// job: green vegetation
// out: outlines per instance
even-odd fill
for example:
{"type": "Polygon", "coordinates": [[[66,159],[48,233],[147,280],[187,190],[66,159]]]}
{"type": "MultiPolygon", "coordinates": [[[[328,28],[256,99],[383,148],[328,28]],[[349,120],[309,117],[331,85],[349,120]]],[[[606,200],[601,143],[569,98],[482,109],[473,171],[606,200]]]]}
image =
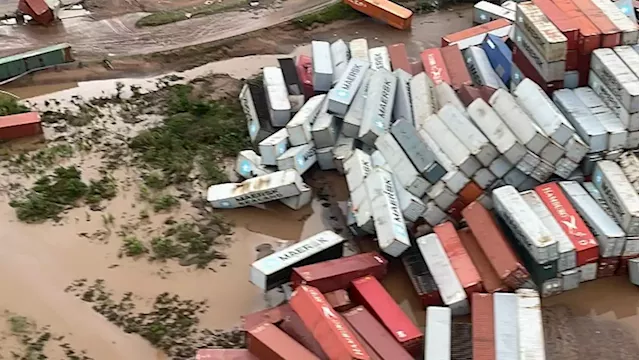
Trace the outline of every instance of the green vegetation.
{"type": "Polygon", "coordinates": [[[56,164],[63,159],[67,159],[73,156],[74,150],[72,146],[68,144],[57,144],[37,151],[31,154],[25,153],[20,154],[9,160],[10,165],[17,170],[27,174],[34,173],[39,173],[56,164]]]}
{"type": "Polygon", "coordinates": [[[143,176],[143,181],[146,186],[151,189],[158,190],[163,189],[168,185],[166,180],[162,174],[156,172],[152,172],[143,176]]]}
{"type": "Polygon", "coordinates": [[[136,27],[156,26],[187,20],[194,17],[210,15],[243,7],[247,4],[246,1],[236,0],[223,0],[221,3],[216,2],[212,4],[182,9],[157,12],[146,16],[140,19],[136,22],[136,27]]]}
{"type": "Polygon", "coordinates": [[[67,209],[76,207],[83,198],[87,203],[96,204],[103,199],[112,199],[115,195],[115,184],[105,176],[100,181],[91,181],[89,186],[81,180],[81,172],[75,166],[59,167],[54,170],[52,175],[47,175],[38,179],[26,195],[21,199],[13,199],[9,205],[16,209],[18,220],[31,223],[43,221],[47,219],[60,220],[60,214],[67,209]]]}
{"type": "Polygon", "coordinates": [[[149,251],[145,244],[136,237],[128,237],[124,239],[122,247],[122,253],[129,257],[138,257],[149,252],[149,251]]]}
{"type": "Polygon", "coordinates": [[[301,16],[293,21],[295,24],[303,28],[309,28],[315,24],[326,24],[340,20],[347,20],[361,18],[363,15],[344,2],[337,2],[322,9],[316,12],[301,16]]]}
{"type": "Polygon", "coordinates": [[[16,98],[10,97],[6,95],[0,94],[0,116],[4,116],[23,113],[29,112],[30,110],[29,108],[19,103],[16,98]]]}
{"type": "Polygon", "coordinates": [[[171,210],[175,207],[179,206],[179,201],[174,196],[167,194],[156,197],[153,201],[153,208],[155,212],[159,212],[171,210]]]}
{"type": "Polygon", "coordinates": [[[177,85],[169,88],[167,107],[167,116],[162,125],[142,132],[131,140],[129,145],[137,155],[137,159],[151,168],[161,172],[163,181],[152,180],[153,187],[186,182],[196,176],[208,185],[223,182],[228,180],[221,168],[221,159],[226,156],[236,156],[239,151],[251,146],[243,113],[237,101],[213,101],[192,94],[193,89],[192,85],[177,85]]]}
{"type": "Polygon", "coordinates": [[[14,316],[10,316],[8,320],[10,325],[11,332],[16,333],[24,333],[30,331],[31,327],[33,326],[26,317],[17,315],[12,315],[14,316]]]}

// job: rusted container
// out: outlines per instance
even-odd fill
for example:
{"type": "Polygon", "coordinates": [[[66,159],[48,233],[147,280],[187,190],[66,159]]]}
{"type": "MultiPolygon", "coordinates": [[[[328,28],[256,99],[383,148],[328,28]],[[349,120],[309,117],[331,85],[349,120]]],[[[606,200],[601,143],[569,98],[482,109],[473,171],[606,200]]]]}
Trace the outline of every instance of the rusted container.
{"type": "Polygon", "coordinates": [[[352,299],[365,306],[385,327],[391,333],[398,343],[410,353],[416,355],[420,352],[423,335],[420,331],[407,316],[391,296],[375,277],[371,276],[367,276],[362,278],[354,280],[350,291],[352,299]]]}
{"type": "Polygon", "coordinates": [[[287,316],[294,312],[288,304],[284,304],[279,306],[263,310],[246,315],[241,317],[241,326],[243,330],[247,331],[261,324],[266,322],[274,324],[278,324],[287,316]]]}
{"type": "Polygon", "coordinates": [[[441,305],[442,301],[439,294],[439,290],[421,254],[415,247],[411,247],[403,253],[402,258],[403,265],[423,306],[437,305],[441,305]]]}
{"type": "Polygon", "coordinates": [[[510,20],[504,19],[499,19],[487,23],[469,28],[458,32],[443,36],[441,39],[441,46],[444,47],[454,44],[458,44],[461,50],[463,50],[470,46],[479,45],[482,41],[487,33],[493,33],[499,36],[504,36],[508,34],[509,30],[512,25],[510,20]]]}
{"type": "Polygon", "coordinates": [[[300,285],[293,293],[289,303],[292,308],[300,317],[305,325],[312,333],[330,359],[346,359],[369,360],[371,358],[351,330],[347,328],[345,323],[338,313],[333,310],[324,297],[318,290],[310,286],[300,285]]]}
{"type": "Polygon", "coordinates": [[[451,325],[451,360],[473,360],[472,324],[454,321],[451,325]]]}
{"type": "Polygon", "coordinates": [[[395,28],[402,30],[410,29],[413,15],[412,11],[397,4],[391,1],[385,0],[343,0],[346,3],[356,10],[376,19],[380,20],[395,28]]]}
{"type": "Polygon", "coordinates": [[[196,354],[196,360],[259,360],[246,349],[199,349],[196,354]]]}
{"type": "Polygon", "coordinates": [[[298,76],[302,84],[304,96],[306,100],[314,96],[313,83],[313,77],[312,60],[310,56],[302,55],[298,55],[296,63],[296,69],[298,73],[298,76]]]}
{"type": "Polygon", "coordinates": [[[611,21],[594,3],[589,0],[572,0],[576,6],[598,29],[601,33],[601,47],[613,47],[621,44],[621,39],[622,33],[611,21]]]}
{"type": "Polygon", "coordinates": [[[473,293],[482,291],[482,280],[475,266],[457,234],[456,230],[451,222],[446,222],[434,227],[434,231],[439,238],[457,276],[469,299],[473,293]]]}
{"type": "Polygon", "coordinates": [[[404,43],[399,43],[388,46],[388,49],[392,67],[393,70],[400,69],[405,71],[410,74],[412,73],[411,65],[408,58],[406,47],[404,43]]]}
{"type": "Polygon", "coordinates": [[[409,360],[414,359],[375,318],[372,314],[362,306],[358,306],[342,314],[343,316],[352,327],[373,349],[382,359],[409,360]]]}
{"type": "Polygon", "coordinates": [[[473,360],[496,360],[495,347],[494,322],[494,311],[493,296],[490,294],[485,294],[475,293],[472,298],[472,328],[473,360]]]}
{"type": "Polygon", "coordinates": [[[446,65],[442,56],[439,48],[431,48],[423,51],[420,56],[426,73],[431,79],[435,86],[443,82],[450,83],[451,80],[447,71],[446,65]]]}
{"type": "Polygon", "coordinates": [[[47,25],[55,20],[54,10],[58,9],[51,9],[45,0],[20,0],[18,3],[18,9],[23,13],[32,17],[34,21],[40,24],[47,25]]]}
{"type": "Polygon", "coordinates": [[[463,216],[482,250],[487,256],[492,266],[504,284],[512,288],[517,288],[530,278],[526,269],[521,263],[515,255],[503,233],[489,211],[477,202],[473,202],[468,207],[463,210],[463,216]]]}
{"type": "Polygon", "coordinates": [[[597,278],[602,278],[607,277],[614,276],[619,266],[620,262],[620,257],[613,257],[611,258],[600,258],[598,262],[597,278]]]}
{"type": "Polygon", "coordinates": [[[305,266],[294,268],[291,279],[294,287],[302,284],[306,284],[315,287],[323,293],[347,288],[352,280],[368,275],[372,275],[379,279],[386,275],[388,261],[376,252],[370,252],[336,259],[305,266]]]}
{"type": "Polygon", "coordinates": [[[536,5],[567,39],[567,50],[576,50],[578,47],[579,27],[575,19],[570,18],[567,14],[556,6],[552,0],[533,0],[534,5],[536,5]]]}
{"type": "Polygon", "coordinates": [[[577,70],[578,68],[578,58],[579,54],[577,50],[568,50],[566,56],[566,60],[565,64],[567,72],[568,71],[577,70]]]}
{"type": "Polygon", "coordinates": [[[315,360],[319,358],[316,356],[281,330],[276,326],[270,323],[264,323],[247,332],[247,347],[249,351],[260,359],[269,360],[315,360]]]}
{"type": "Polygon", "coordinates": [[[26,113],[4,116],[0,117],[0,140],[8,140],[32,136],[40,135],[43,133],[39,112],[28,112],[26,113]]]}
{"type": "Polygon", "coordinates": [[[595,49],[600,47],[601,43],[601,32],[581,10],[574,4],[572,0],[553,0],[553,2],[558,8],[562,12],[570,19],[574,20],[577,25],[579,30],[578,43],[578,52],[584,54],[590,54],[595,49]]]}
{"type": "Polygon", "coordinates": [[[562,80],[548,82],[542,77],[520,49],[514,44],[513,54],[512,58],[513,62],[516,66],[522,73],[525,77],[530,79],[537,83],[547,94],[551,94],[553,91],[561,89],[564,85],[562,80]]]}
{"type": "Polygon", "coordinates": [[[337,311],[341,312],[347,310],[353,306],[347,291],[343,289],[339,289],[334,291],[323,294],[327,300],[330,305],[337,311]]]}
{"type": "Polygon", "coordinates": [[[472,85],[473,83],[460,50],[458,46],[454,44],[454,45],[444,47],[439,50],[446,66],[447,72],[449,75],[450,81],[448,82],[454,90],[459,90],[464,85],[472,85]]]}
{"type": "Polygon", "coordinates": [[[287,315],[284,320],[277,326],[289,336],[309,350],[321,360],[330,360],[318,342],[310,331],[306,327],[299,316],[292,311],[291,314],[287,315]]]}
{"type": "Polygon", "coordinates": [[[477,240],[469,228],[464,228],[459,230],[458,231],[458,236],[462,244],[466,250],[477,270],[482,280],[483,287],[485,291],[490,293],[509,290],[505,285],[504,285],[487,257],[480,247],[477,240]]]}
{"type": "Polygon", "coordinates": [[[475,182],[471,181],[460,191],[459,195],[461,199],[465,206],[470,204],[483,194],[482,190],[475,182]]]}

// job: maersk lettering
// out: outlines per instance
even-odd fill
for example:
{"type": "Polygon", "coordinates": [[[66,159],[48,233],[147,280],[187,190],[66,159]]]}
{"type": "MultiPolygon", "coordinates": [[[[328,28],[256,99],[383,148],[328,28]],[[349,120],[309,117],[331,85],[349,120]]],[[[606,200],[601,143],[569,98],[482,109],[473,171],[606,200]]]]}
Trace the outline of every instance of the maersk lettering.
{"type": "Polygon", "coordinates": [[[524,21],[524,27],[526,31],[527,32],[528,32],[531,38],[542,47],[544,47],[544,41],[538,33],[531,25],[528,21],[524,21]]]}
{"type": "Polygon", "coordinates": [[[341,87],[345,90],[349,90],[353,85],[353,83],[362,69],[362,65],[359,65],[354,63],[354,64],[347,76],[346,80],[343,83],[341,87]]]}
{"type": "Polygon", "coordinates": [[[393,220],[397,222],[404,223],[402,215],[399,209],[398,202],[396,198],[395,189],[393,182],[390,178],[384,179],[385,183],[384,194],[386,194],[390,204],[393,216],[393,220]]]}
{"type": "Polygon", "coordinates": [[[530,45],[526,42],[522,41],[521,43],[527,52],[540,69],[542,68],[542,64],[544,63],[530,45]]]}
{"type": "Polygon", "coordinates": [[[371,165],[365,158],[361,163],[363,170],[363,174],[365,178],[368,176],[371,171],[371,165]]]}
{"type": "Polygon", "coordinates": [[[609,185],[606,180],[601,182],[602,190],[604,196],[609,199],[613,211],[614,211],[618,218],[622,218],[625,216],[625,212],[616,195],[613,190],[609,185]]]}
{"type": "Polygon", "coordinates": [[[376,67],[376,69],[380,69],[384,68],[382,53],[375,53],[374,56],[374,63],[376,67]]]}
{"type": "Polygon", "coordinates": [[[386,116],[387,111],[390,98],[391,86],[392,86],[391,82],[387,79],[385,79],[383,84],[381,97],[380,104],[378,111],[378,116],[384,119],[386,116]]]}
{"type": "Polygon", "coordinates": [[[282,253],[278,255],[278,258],[283,261],[287,261],[292,258],[297,257],[302,254],[308,251],[322,246],[323,244],[328,242],[328,239],[319,238],[310,243],[282,253]]]}

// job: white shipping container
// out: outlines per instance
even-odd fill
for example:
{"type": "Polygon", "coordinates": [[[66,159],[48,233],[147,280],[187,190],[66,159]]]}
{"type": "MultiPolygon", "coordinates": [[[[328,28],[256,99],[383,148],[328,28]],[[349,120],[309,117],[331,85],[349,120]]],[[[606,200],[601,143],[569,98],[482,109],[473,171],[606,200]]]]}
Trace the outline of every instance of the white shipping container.
{"type": "Polygon", "coordinates": [[[464,290],[461,285],[438,236],[434,233],[420,237],[416,241],[419,249],[425,262],[435,281],[444,304],[450,308],[453,316],[464,315],[469,314],[469,303],[464,290]]]}
{"type": "Polygon", "coordinates": [[[303,174],[317,162],[316,148],[312,143],[289,148],[288,150],[277,158],[277,166],[280,171],[291,169],[296,170],[299,174],[303,174]]]}
{"type": "Polygon", "coordinates": [[[640,73],[640,61],[638,53],[630,46],[619,46],[612,48],[615,52],[627,66],[636,76],[640,76],[639,71],[640,73]]]}
{"type": "Polygon", "coordinates": [[[387,70],[377,70],[371,77],[365,103],[364,115],[363,120],[358,133],[358,138],[365,143],[372,146],[377,138],[388,130],[391,123],[392,112],[397,83],[395,76],[387,70]]]}
{"type": "Polygon", "coordinates": [[[405,119],[414,127],[414,120],[412,111],[411,94],[411,84],[410,86],[412,75],[401,69],[396,69],[393,73],[397,79],[396,93],[393,110],[393,120],[396,121],[400,119],[405,119]]]}
{"type": "Polygon", "coordinates": [[[638,182],[639,176],[639,161],[637,156],[630,152],[624,152],[616,161],[631,184],[638,182]]]}
{"type": "Polygon", "coordinates": [[[565,153],[564,147],[553,140],[550,140],[548,144],[545,147],[540,154],[540,157],[544,160],[552,164],[556,163],[565,153]]]}
{"type": "Polygon", "coordinates": [[[605,128],[591,112],[583,102],[576,96],[572,90],[566,89],[561,89],[553,92],[553,100],[569,122],[573,125],[577,133],[589,146],[592,152],[606,151],[608,144],[608,134],[605,128]]]}
{"type": "Polygon", "coordinates": [[[314,141],[317,146],[321,148],[328,147],[335,145],[335,143],[339,135],[339,125],[337,121],[335,116],[327,113],[320,113],[315,120],[311,129],[311,133],[314,141]]]}
{"type": "Polygon", "coordinates": [[[364,79],[369,66],[369,63],[356,59],[352,59],[347,64],[343,71],[343,75],[339,78],[335,87],[330,90],[328,96],[328,112],[342,118],[346,115],[347,111],[364,79]]]}
{"type": "Polygon", "coordinates": [[[512,164],[502,155],[493,161],[489,167],[489,170],[498,178],[502,178],[514,165],[512,164]]]}
{"type": "Polygon", "coordinates": [[[372,72],[371,70],[367,70],[361,84],[354,97],[348,110],[347,111],[343,120],[342,133],[349,137],[356,138],[358,137],[359,130],[364,116],[365,109],[366,97],[372,72]]]}
{"type": "Polygon", "coordinates": [[[593,198],[578,182],[562,182],[561,185],[568,198],[576,210],[586,223],[598,242],[601,257],[613,257],[620,256],[624,247],[625,237],[626,236],[624,232],[593,198]]]}
{"type": "Polygon", "coordinates": [[[629,278],[631,283],[637,286],[639,285],[639,279],[640,275],[639,270],[639,258],[629,259],[628,269],[629,271],[629,278]]]}
{"type": "Polygon", "coordinates": [[[290,119],[291,113],[291,104],[288,97],[289,96],[286,84],[281,69],[277,67],[263,67],[263,82],[268,105],[272,124],[274,126],[280,127],[285,126],[290,119]]]}
{"type": "Polygon", "coordinates": [[[347,67],[349,60],[349,49],[346,43],[341,39],[339,39],[330,44],[331,55],[333,68],[333,85],[335,86],[341,78],[347,67]]]}
{"type": "Polygon", "coordinates": [[[311,202],[313,193],[312,188],[305,184],[303,182],[300,186],[300,195],[295,196],[281,199],[280,202],[293,210],[298,210],[307,205],[311,202]]]}
{"type": "Polygon", "coordinates": [[[383,156],[386,162],[400,181],[400,184],[411,193],[419,197],[422,196],[430,185],[426,179],[422,178],[393,136],[389,133],[385,133],[377,139],[375,145],[383,156]]]}
{"type": "Polygon", "coordinates": [[[422,127],[424,123],[429,116],[437,113],[438,107],[433,81],[428,77],[426,73],[422,72],[413,77],[410,82],[410,89],[413,111],[414,121],[416,128],[422,127]]]}
{"type": "Polygon", "coordinates": [[[371,69],[375,71],[383,69],[391,72],[391,65],[388,50],[386,46],[382,46],[369,49],[369,61],[371,69]]]}
{"type": "Polygon", "coordinates": [[[502,2],[501,6],[514,12],[515,13],[517,7],[517,3],[513,1],[509,0],[502,2]]]}
{"type": "Polygon", "coordinates": [[[288,147],[288,133],[286,128],[283,128],[276,132],[259,143],[259,149],[262,161],[262,165],[271,165],[273,166],[278,165],[276,159],[286,151],[288,147]]]}
{"type": "Polygon", "coordinates": [[[363,184],[365,179],[370,173],[372,169],[371,157],[363,151],[359,149],[355,149],[351,157],[344,161],[344,168],[345,176],[349,191],[352,192],[362,184],[363,184]]]}
{"type": "Polygon", "coordinates": [[[440,119],[446,119],[445,124],[469,150],[470,152],[483,166],[488,167],[491,163],[498,155],[496,148],[491,144],[487,138],[473,123],[469,118],[462,113],[453,105],[447,104],[439,110],[438,115],[440,119]]]}
{"type": "Polygon", "coordinates": [[[521,160],[521,161],[516,164],[516,168],[524,173],[524,174],[529,175],[536,169],[542,160],[539,156],[532,152],[528,150],[525,155],[521,160]]]}
{"type": "Polygon", "coordinates": [[[425,220],[430,226],[435,226],[439,224],[447,219],[447,215],[444,211],[440,209],[434,201],[430,201],[425,203],[426,209],[422,216],[425,220]]]}
{"type": "Polygon", "coordinates": [[[442,165],[446,172],[446,173],[441,179],[453,193],[459,193],[470,180],[463,172],[459,170],[442,150],[439,146],[424,129],[420,129],[417,134],[433,152],[438,163],[442,165]]]}
{"type": "Polygon", "coordinates": [[[411,246],[405,223],[400,209],[398,200],[392,175],[380,167],[374,169],[365,181],[368,196],[371,200],[371,204],[376,235],[380,249],[391,256],[398,257],[407,249],[411,246]]]}
{"type": "Polygon", "coordinates": [[[515,27],[513,39],[514,42],[543,79],[547,82],[558,81],[564,80],[564,75],[566,66],[566,62],[563,60],[559,60],[551,62],[547,61],[539,50],[535,46],[530,38],[521,31],[519,27],[515,27]]]}
{"type": "Polygon", "coordinates": [[[451,309],[444,307],[429,306],[426,310],[426,323],[424,352],[424,360],[451,360],[451,309]]]}
{"type": "Polygon", "coordinates": [[[512,360],[520,358],[519,341],[519,334],[520,334],[518,322],[519,318],[518,313],[518,298],[515,294],[509,293],[503,293],[497,292],[493,294],[494,320],[495,360],[512,360]]]}
{"type": "Polygon", "coordinates": [[[428,188],[427,193],[423,201],[433,200],[439,208],[443,210],[447,210],[457,199],[457,195],[452,192],[446,186],[444,182],[440,181],[428,188]]]}
{"type": "Polygon", "coordinates": [[[542,131],[522,108],[518,104],[513,96],[506,90],[499,89],[489,98],[489,103],[498,114],[513,133],[518,140],[530,150],[536,153],[540,153],[547,144],[549,140],[542,131]]]}
{"type": "Polygon", "coordinates": [[[373,217],[372,205],[368,195],[366,186],[363,184],[349,194],[352,202],[352,208],[356,221],[356,226],[365,233],[373,235],[375,232],[373,217]]]}
{"type": "Polygon", "coordinates": [[[517,4],[516,13],[516,22],[517,26],[525,36],[527,36],[540,52],[547,62],[552,62],[566,59],[567,45],[568,40],[537,6],[532,2],[526,2],[517,4]]]}
{"type": "Polygon", "coordinates": [[[564,146],[565,152],[564,156],[568,159],[575,163],[579,163],[585,155],[589,152],[589,148],[580,137],[580,136],[575,133],[564,146]]]}
{"type": "Polygon", "coordinates": [[[552,296],[560,294],[563,290],[562,279],[563,278],[559,277],[557,278],[549,279],[543,282],[540,287],[540,294],[543,298],[552,296]]]}
{"type": "Polygon", "coordinates": [[[239,100],[241,104],[246,119],[250,137],[252,142],[256,142],[260,128],[260,123],[255,106],[251,93],[249,89],[249,85],[245,83],[243,86],[239,95],[239,100]]]}
{"type": "Polygon", "coordinates": [[[468,117],[467,111],[465,106],[451,86],[447,82],[443,82],[435,86],[435,91],[439,110],[447,104],[451,104],[462,114],[468,117]]]}
{"type": "Polygon", "coordinates": [[[593,71],[590,71],[588,80],[589,86],[611,110],[616,115],[626,128],[628,131],[638,131],[638,112],[632,114],[624,107],[611,91],[593,71]]]}
{"type": "Polygon", "coordinates": [[[340,134],[337,139],[336,144],[332,149],[333,160],[336,168],[340,174],[344,174],[344,163],[348,158],[352,156],[355,148],[355,139],[351,137],[348,137],[342,134],[340,134]]]}
{"type": "Polygon", "coordinates": [[[629,133],[628,131],[628,136],[626,141],[625,144],[624,149],[631,150],[635,150],[639,148],[639,132],[637,131],[630,131],[629,133]]]}
{"type": "Polygon", "coordinates": [[[638,223],[639,207],[638,194],[628,180],[619,166],[613,161],[606,160],[596,163],[593,175],[593,180],[594,184],[604,197],[607,203],[613,212],[617,221],[625,232],[629,235],[634,236],[638,236],[638,223]]]}
{"type": "Polygon", "coordinates": [[[312,80],[314,91],[326,92],[330,90],[333,82],[333,63],[331,57],[331,51],[330,44],[325,41],[312,41],[312,67],[313,73],[312,80]]]}
{"type": "Polygon", "coordinates": [[[515,21],[515,11],[486,1],[480,1],[474,5],[473,12],[473,22],[476,24],[482,24],[496,20],[501,19],[506,19],[511,21],[515,21]]]}
{"type": "Polygon", "coordinates": [[[576,163],[565,157],[559,160],[555,165],[555,173],[564,179],[569,179],[579,167],[579,163],[576,163]]]}
{"type": "Polygon", "coordinates": [[[371,158],[371,163],[374,168],[377,167],[381,167],[387,171],[392,173],[393,171],[387,162],[382,154],[379,150],[377,150],[370,154],[371,158]]]}
{"type": "Polygon", "coordinates": [[[422,127],[430,137],[431,137],[450,160],[467,176],[471,176],[482,166],[471,154],[469,150],[458,138],[440,118],[439,116],[434,114],[430,116],[426,121],[426,126],[422,127]]]}
{"type": "Polygon", "coordinates": [[[592,0],[592,3],[596,5],[607,17],[613,24],[617,28],[621,31],[621,43],[624,45],[631,45],[638,44],[638,27],[637,22],[633,21],[612,2],[607,0],[592,0]]]}
{"type": "Polygon", "coordinates": [[[527,204],[515,188],[511,186],[506,186],[493,190],[492,195],[495,209],[501,217],[513,232],[518,241],[526,248],[538,264],[544,264],[548,262],[557,260],[559,257],[557,240],[541,220],[527,204]]]}
{"type": "Polygon", "coordinates": [[[529,79],[524,79],[517,87],[514,94],[518,103],[542,129],[549,137],[561,144],[565,144],[573,134],[574,130],[564,116],[543,90],[534,82],[529,79]]]}
{"type": "Polygon", "coordinates": [[[591,263],[583,265],[578,268],[580,268],[581,282],[591,281],[596,279],[597,278],[597,274],[598,264],[596,261],[595,263],[591,263]]]}
{"type": "Polygon", "coordinates": [[[294,170],[285,170],[245,180],[241,183],[227,183],[214,185],[208,188],[207,195],[207,200],[215,208],[236,208],[254,204],[258,204],[289,197],[299,195],[301,184],[303,183],[299,173],[294,170]]]}
{"type": "Polygon", "coordinates": [[[467,110],[471,118],[475,124],[494,145],[497,151],[504,156],[510,163],[514,164],[520,161],[526,153],[525,147],[519,143],[514,135],[496,112],[482,99],[475,99],[469,106],[467,110]]]}
{"type": "Polygon", "coordinates": [[[369,55],[368,43],[366,38],[357,38],[359,39],[354,39],[350,41],[349,46],[351,57],[357,59],[364,61],[369,61],[369,55]]]}
{"type": "Polygon", "coordinates": [[[576,267],[576,258],[575,247],[553,215],[534,190],[530,190],[521,193],[522,198],[549,231],[557,243],[559,256],[557,263],[557,268],[559,272],[566,270],[572,269],[576,267]]]}
{"type": "Polygon", "coordinates": [[[581,280],[580,268],[576,268],[559,272],[562,280],[562,290],[567,291],[575,289],[579,287],[581,280]]]}
{"type": "Polygon", "coordinates": [[[261,165],[261,161],[260,156],[256,154],[253,150],[244,150],[239,152],[236,162],[235,172],[245,179],[252,178],[252,177],[266,175],[274,171],[266,168],[261,165]]]}
{"type": "Polygon", "coordinates": [[[426,210],[426,206],[420,198],[406,190],[400,183],[398,177],[394,175],[394,181],[396,185],[396,189],[399,202],[403,215],[405,219],[411,222],[415,222],[426,210]]]}
{"type": "Polygon", "coordinates": [[[311,127],[315,120],[318,114],[324,106],[323,105],[326,99],[326,94],[320,94],[310,98],[286,125],[286,128],[288,133],[289,141],[292,146],[296,146],[306,144],[312,140],[311,131],[311,127]]]}
{"type": "Polygon", "coordinates": [[[582,87],[574,90],[574,94],[587,106],[608,132],[608,150],[617,150],[623,148],[626,140],[627,134],[626,128],[620,120],[607,106],[593,90],[587,87],[582,87]]]}
{"type": "Polygon", "coordinates": [[[446,173],[445,168],[437,161],[434,153],[426,143],[420,137],[415,127],[408,121],[404,119],[398,119],[391,127],[390,132],[402,148],[418,171],[424,176],[427,181],[434,183],[442,178],[446,173]]]}
{"type": "Polygon", "coordinates": [[[500,78],[495,72],[485,52],[479,46],[472,46],[464,51],[465,62],[474,83],[491,87],[497,89],[507,89],[500,78]]]}
{"type": "Polygon", "coordinates": [[[638,82],[638,78],[625,64],[611,48],[601,48],[593,51],[590,65],[591,69],[600,79],[605,84],[612,94],[616,97],[623,107],[631,113],[638,112],[639,105],[638,104],[640,86],[638,82]]]}
{"type": "MultiPolygon", "coordinates": [[[[615,217],[611,209],[602,195],[592,182],[583,182],[582,186],[597,203],[610,219],[615,220],[615,217]]],[[[636,254],[638,250],[638,242],[636,237],[625,236],[625,238],[621,239],[620,242],[616,243],[616,248],[614,249],[614,253],[619,253],[622,248],[622,256],[627,256],[636,254]]]]}
{"type": "Polygon", "coordinates": [[[526,360],[533,359],[538,360],[545,360],[546,356],[545,351],[545,344],[544,329],[541,311],[541,304],[539,295],[536,290],[526,289],[518,289],[516,292],[518,307],[518,323],[519,332],[518,336],[519,350],[519,360],[526,360]]]}
{"type": "Polygon", "coordinates": [[[316,149],[316,154],[317,162],[321,170],[332,170],[336,169],[335,164],[333,160],[333,152],[332,154],[333,147],[325,147],[327,148],[316,149]]]}

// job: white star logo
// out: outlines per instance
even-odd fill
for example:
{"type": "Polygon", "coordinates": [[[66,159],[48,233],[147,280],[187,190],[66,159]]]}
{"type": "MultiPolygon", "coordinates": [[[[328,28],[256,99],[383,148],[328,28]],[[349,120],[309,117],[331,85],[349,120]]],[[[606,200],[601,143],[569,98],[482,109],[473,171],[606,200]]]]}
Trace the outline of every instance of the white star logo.
{"type": "Polygon", "coordinates": [[[384,128],[384,124],[382,120],[377,120],[375,123],[375,124],[378,128],[382,129],[384,128]]]}
{"type": "Polygon", "coordinates": [[[302,167],[304,164],[304,158],[301,156],[300,155],[297,159],[297,162],[300,167],[302,167]]]}
{"type": "Polygon", "coordinates": [[[222,201],[224,202],[221,202],[220,206],[223,207],[227,207],[231,206],[230,202],[226,201],[222,201]]]}
{"type": "Polygon", "coordinates": [[[341,97],[346,97],[348,96],[348,92],[345,90],[341,89],[337,91],[337,95],[341,97]]]}
{"type": "Polygon", "coordinates": [[[480,17],[481,20],[486,20],[486,18],[487,18],[485,14],[481,14],[480,17]]]}
{"type": "Polygon", "coordinates": [[[244,161],[241,166],[241,170],[242,174],[249,174],[251,170],[251,165],[246,161],[244,161]]]}
{"type": "Polygon", "coordinates": [[[285,152],[286,150],[286,145],[285,143],[281,143],[278,147],[278,150],[277,150],[279,154],[281,154],[285,152]]]}
{"type": "Polygon", "coordinates": [[[255,134],[257,131],[257,125],[255,123],[251,123],[249,129],[249,130],[251,134],[255,134]]]}

